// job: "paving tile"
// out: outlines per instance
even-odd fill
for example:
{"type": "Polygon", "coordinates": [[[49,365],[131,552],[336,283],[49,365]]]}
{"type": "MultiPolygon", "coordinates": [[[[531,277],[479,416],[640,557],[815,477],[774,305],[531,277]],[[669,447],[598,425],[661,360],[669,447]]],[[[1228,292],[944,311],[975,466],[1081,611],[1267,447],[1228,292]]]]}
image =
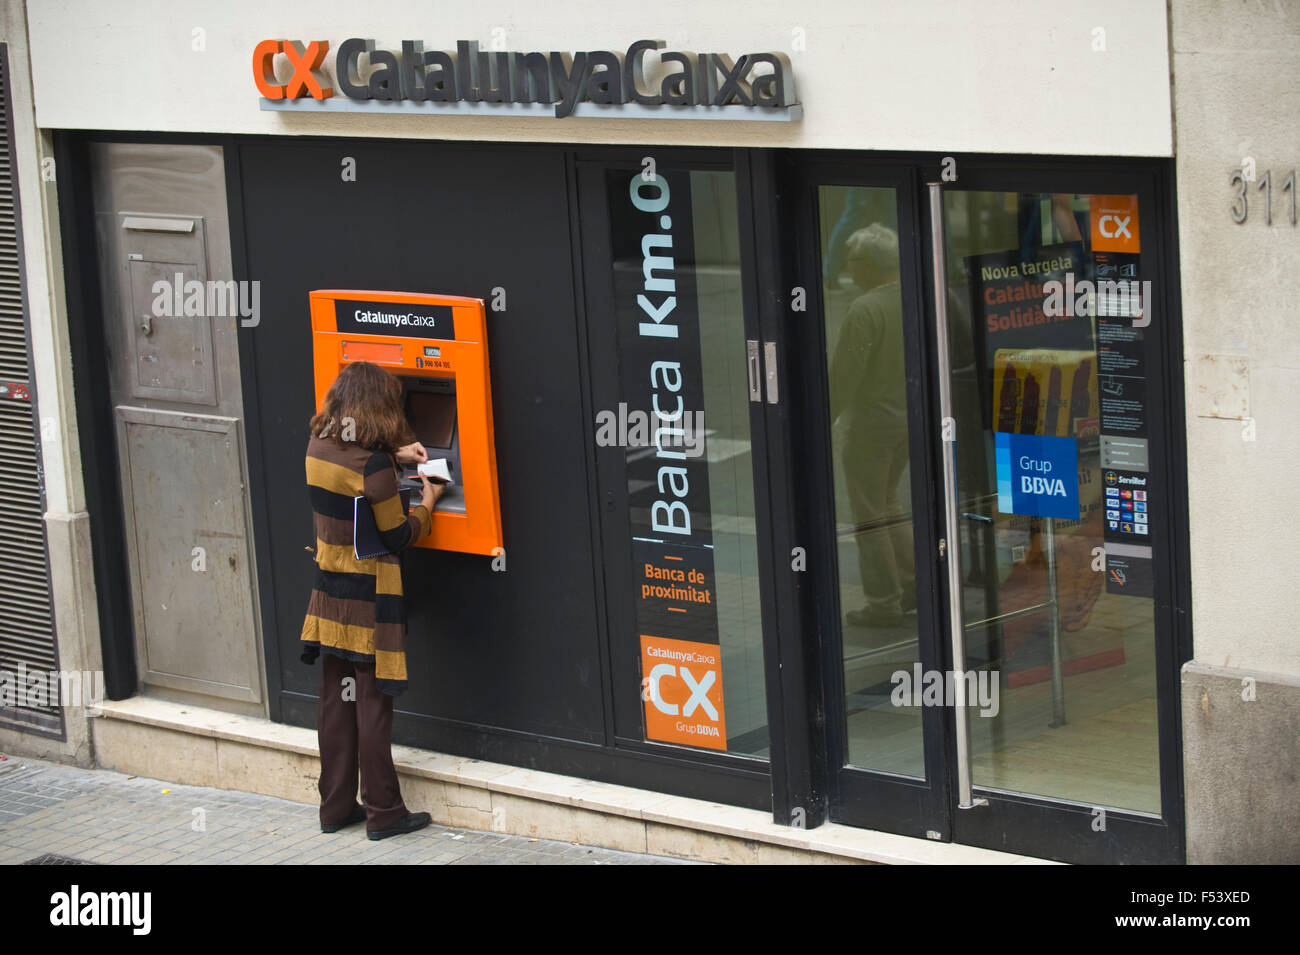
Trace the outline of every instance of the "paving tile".
{"type": "Polygon", "coordinates": [[[91,770],[27,760],[19,769],[0,769],[0,864],[16,864],[49,852],[98,863],[200,865],[403,865],[692,864],[679,860],[486,831],[439,826],[386,840],[369,841],[362,825],[330,834],[320,833],[317,809],[274,797],[182,785],[143,777],[132,779],[108,770],[91,770]],[[193,829],[195,808],[204,809],[204,830],[193,829]]]}

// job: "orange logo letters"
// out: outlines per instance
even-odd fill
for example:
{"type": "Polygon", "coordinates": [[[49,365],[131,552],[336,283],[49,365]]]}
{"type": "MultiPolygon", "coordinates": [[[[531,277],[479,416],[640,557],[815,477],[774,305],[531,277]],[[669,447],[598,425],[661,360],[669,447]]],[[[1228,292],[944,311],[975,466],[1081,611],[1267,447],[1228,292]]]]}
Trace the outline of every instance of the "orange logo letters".
{"type": "Polygon", "coordinates": [[[264,40],[255,46],[252,63],[255,85],[266,99],[297,99],[307,94],[320,101],[333,96],[333,88],[323,86],[312,72],[320,68],[329,47],[329,42],[322,40],[304,44],[298,41],[264,40]],[[272,62],[276,53],[283,53],[295,69],[288,83],[284,85],[276,84],[272,62]]]}

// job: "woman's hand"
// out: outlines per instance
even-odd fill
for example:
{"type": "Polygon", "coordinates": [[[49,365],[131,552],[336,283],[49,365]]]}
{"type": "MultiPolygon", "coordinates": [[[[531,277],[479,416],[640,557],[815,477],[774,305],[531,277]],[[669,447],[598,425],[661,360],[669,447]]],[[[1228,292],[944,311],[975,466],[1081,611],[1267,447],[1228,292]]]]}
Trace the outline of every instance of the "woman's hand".
{"type": "Polygon", "coordinates": [[[398,449],[395,454],[396,460],[402,464],[417,464],[426,462],[428,459],[427,451],[421,443],[417,441],[409,445],[404,446],[398,449]]]}
{"type": "Polygon", "coordinates": [[[444,484],[431,482],[426,476],[421,474],[419,477],[423,484],[421,504],[432,513],[436,500],[441,496],[444,491],[446,486],[444,484]]]}

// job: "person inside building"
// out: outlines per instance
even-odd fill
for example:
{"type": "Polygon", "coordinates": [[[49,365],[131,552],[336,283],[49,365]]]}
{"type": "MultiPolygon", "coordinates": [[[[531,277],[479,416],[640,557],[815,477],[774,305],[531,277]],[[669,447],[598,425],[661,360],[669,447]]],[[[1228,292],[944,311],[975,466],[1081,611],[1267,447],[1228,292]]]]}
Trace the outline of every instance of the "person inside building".
{"type": "Polygon", "coordinates": [[[377,365],[359,361],[345,366],[327,393],[322,410],[311,419],[305,469],[315,521],[317,569],[301,635],[304,663],[321,659],[318,731],[321,765],[319,784],[321,829],[328,833],[365,821],[369,839],[375,840],[418,830],[430,824],[430,814],[406,810],[390,749],[394,698],[406,689],[405,630],[400,553],[431,532],[432,510],[443,488],[422,476],[422,500],[406,514],[401,502],[398,465],[427,461],[427,451],[414,438],[403,411],[403,390],[399,380],[377,365]],[[354,509],[362,496],[373,512],[380,539],[388,553],[359,560],[354,549],[354,509]],[[362,806],[356,803],[359,767],[362,806]]]}

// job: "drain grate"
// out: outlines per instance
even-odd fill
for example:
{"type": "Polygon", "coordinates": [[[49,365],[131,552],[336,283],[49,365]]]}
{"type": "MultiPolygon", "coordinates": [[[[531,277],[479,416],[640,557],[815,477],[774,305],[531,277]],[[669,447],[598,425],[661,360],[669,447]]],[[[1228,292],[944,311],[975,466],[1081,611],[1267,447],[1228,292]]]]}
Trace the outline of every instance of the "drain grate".
{"type": "Polygon", "coordinates": [[[96,865],[97,863],[55,854],[45,854],[20,864],[27,865],[96,865]]]}

